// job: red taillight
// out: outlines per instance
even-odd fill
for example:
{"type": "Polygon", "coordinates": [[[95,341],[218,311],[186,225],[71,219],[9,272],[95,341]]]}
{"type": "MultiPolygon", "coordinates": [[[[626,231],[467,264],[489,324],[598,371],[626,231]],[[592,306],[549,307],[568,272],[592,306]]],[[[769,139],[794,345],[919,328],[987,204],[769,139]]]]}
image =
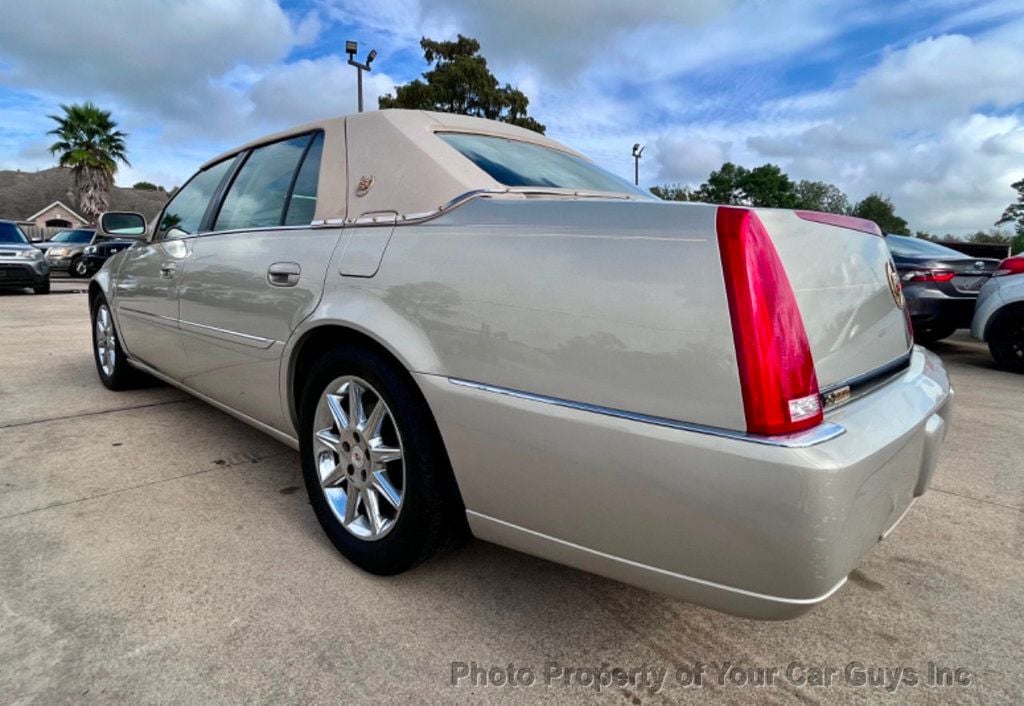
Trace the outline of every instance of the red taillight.
{"type": "Polygon", "coordinates": [[[799,210],[794,213],[802,219],[863,232],[878,236],[882,236],[882,232],[877,224],[870,220],[849,216],[813,211],[805,211],[799,210]]]}
{"type": "Polygon", "coordinates": [[[1020,274],[1024,273],[1024,255],[1021,255],[1008,258],[1000,262],[996,270],[994,271],[992,276],[1004,276],[1014,274],[1020,274]]]}
{"type": "Polygon", "coordinates": [[[946,282],[951,280],[956,276],[952,271],[944,270],[918,270],[907,273],[903,277],[903,281],[916,282],[946,282]]]}
{"type": "Polygon", "coordinates": [[[765,228],[753,212],[741,208],[719,207],[717,214],[717,231],[729,306],[748,432],[769,435],[789,434],[818,425],[823,419],[817,379],[807,337],[794,294],[777,252],[765,228]]]}

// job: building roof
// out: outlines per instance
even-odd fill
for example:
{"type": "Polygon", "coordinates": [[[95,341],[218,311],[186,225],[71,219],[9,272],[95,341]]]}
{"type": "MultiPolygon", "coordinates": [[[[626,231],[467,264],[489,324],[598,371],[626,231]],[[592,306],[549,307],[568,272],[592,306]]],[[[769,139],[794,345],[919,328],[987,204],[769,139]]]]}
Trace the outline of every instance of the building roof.
{"type": "Polygon", "coordinates": [[[24,220],[29,221],[34,220],[40,216],[40,215],[54,207],[60,207],[69,212],[70,214],[83,222],[88,222],[86,218],[77,213],[76,211],[59,200],[53,202],[31,215],[24,218],[24,220]]]}
{"type": "MultiPolygon", "coordinates": [[[[48,205],[58,201],[77,212],[80,208],[73,191],[73,178],[70,169],[56,167],[36,172],[0,171],[0,219],[20,221],[27,220],[30,214],[37,214],[48,205]]],[[[136,211],[141,213],[148,219],[154,218],[169,198],[169,194],[163,190],[149,191],[114,186],[110,193],[110,206],[111,210],[136,211]]]]}

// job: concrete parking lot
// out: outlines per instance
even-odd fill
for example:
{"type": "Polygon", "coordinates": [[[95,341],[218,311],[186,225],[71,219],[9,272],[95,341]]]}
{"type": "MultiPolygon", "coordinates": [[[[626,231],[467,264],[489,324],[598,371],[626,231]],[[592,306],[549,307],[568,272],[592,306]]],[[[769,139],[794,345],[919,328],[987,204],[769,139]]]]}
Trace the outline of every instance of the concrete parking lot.
{"type": "Polygon", "coordinates": [[[947,363],[958,394],[953,427],[931,491],[919,501],[889,539],[877,546],[831,601],[800,620],[767,624],[734,618],[476,541],[404,576],[386,579],[365,575],[342,559],[323,536],[307,504],[295,452],[210,407],[164,385],[120,394],[103,389],[95,375],[83,283],[55,280],[51,296],[0,295],[0,703],[129,702],[558,700],[589,697],[636,704],[699,699],[710,695],[731,701],[941,700],[1022,702],[1024,687],[1024,378],[995,370],[984,347],[962,335],[935,347],[947,363]],[[486,667],[534,674],[533,686],[451,686],[453,661],[486,667]],[[648,681],[595,688],[579,668],[647,669],[648,681]],[[718,672],[727,663],[745,670],[778,670],[771,686],[755,687],[732,671],[720,685],[718,672]],[[928,687],[931,666],[960,672],[967,684],[928,687]],[[703,686],[682,686],[704,664],[703,686]],[[856,687],[860,675],[884,682],[856,687]],[[650,684],[665,669],[660,691],[650,684]]]}

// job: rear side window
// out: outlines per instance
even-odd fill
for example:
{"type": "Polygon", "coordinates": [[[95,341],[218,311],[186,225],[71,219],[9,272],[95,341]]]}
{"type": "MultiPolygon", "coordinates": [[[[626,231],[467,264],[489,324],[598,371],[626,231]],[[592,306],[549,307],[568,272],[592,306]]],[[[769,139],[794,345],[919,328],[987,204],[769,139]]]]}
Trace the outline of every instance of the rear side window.
{"type": "Polygon", "coordinates": [[[191,180],[178,190],[167,205],[161,218],[156,235],[156,239],[171,239],[185,237],[196,233],[199,229],[206,211],[212,198],[234,161],[232,157],[196,174],[191,180]]]}
{"type": "Polygon", "coordinates": [[[254,149],[240,169],[225,197],[214,226],[214,230],[227,230],[279,226],[282,222],[288,195],[303,156],[313,136],[308,134],[254,149]]]}
{"type": "Polygon", "coordinates": [[[323,133],[317,133],[304,158],[296,179],[290,196],[284,225],[307,225],[311,223],[315,212],[319,172],[324,139],[323,133]]]}
{"type": "Polygon", "coordinates": [[[624,193],[649,199],[653,198],[650,194],[588,161],[562,151],[536,144],[487,135],[440,132],[436,135],[501,184],[512,187],[546,187],[624,193]]]}

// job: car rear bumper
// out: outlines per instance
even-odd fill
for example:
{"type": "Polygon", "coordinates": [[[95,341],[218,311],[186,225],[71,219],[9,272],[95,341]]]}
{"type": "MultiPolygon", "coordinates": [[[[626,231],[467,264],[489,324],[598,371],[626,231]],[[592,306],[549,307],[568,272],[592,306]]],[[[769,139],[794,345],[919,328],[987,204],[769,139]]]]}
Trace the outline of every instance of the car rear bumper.
{"type": "Polygon", "coordinates": [[[462,385],[434,375],[416,376],[440,425],[475,536],[509,547],[734,614],[770,619],[791,618],[810,609],[837,591],[864,554],[903,517],[913,500],[927,488],[950,418],[952,390],[939,360],[922,348],[914,348],[909,368],[881,387],[829,413],[826,421],[842,429],[806,446],[796,436],[778,445],[645,423],[462,385]]]}
{"type": "Polygon", "coordinates": [[[925,289],[916,292],[907,287],[905,291],[908,309],[915,329],[947,328],[969,328],[973,317],[976,301],[976,296],[952,297],[938,291],[925,289]]]}

